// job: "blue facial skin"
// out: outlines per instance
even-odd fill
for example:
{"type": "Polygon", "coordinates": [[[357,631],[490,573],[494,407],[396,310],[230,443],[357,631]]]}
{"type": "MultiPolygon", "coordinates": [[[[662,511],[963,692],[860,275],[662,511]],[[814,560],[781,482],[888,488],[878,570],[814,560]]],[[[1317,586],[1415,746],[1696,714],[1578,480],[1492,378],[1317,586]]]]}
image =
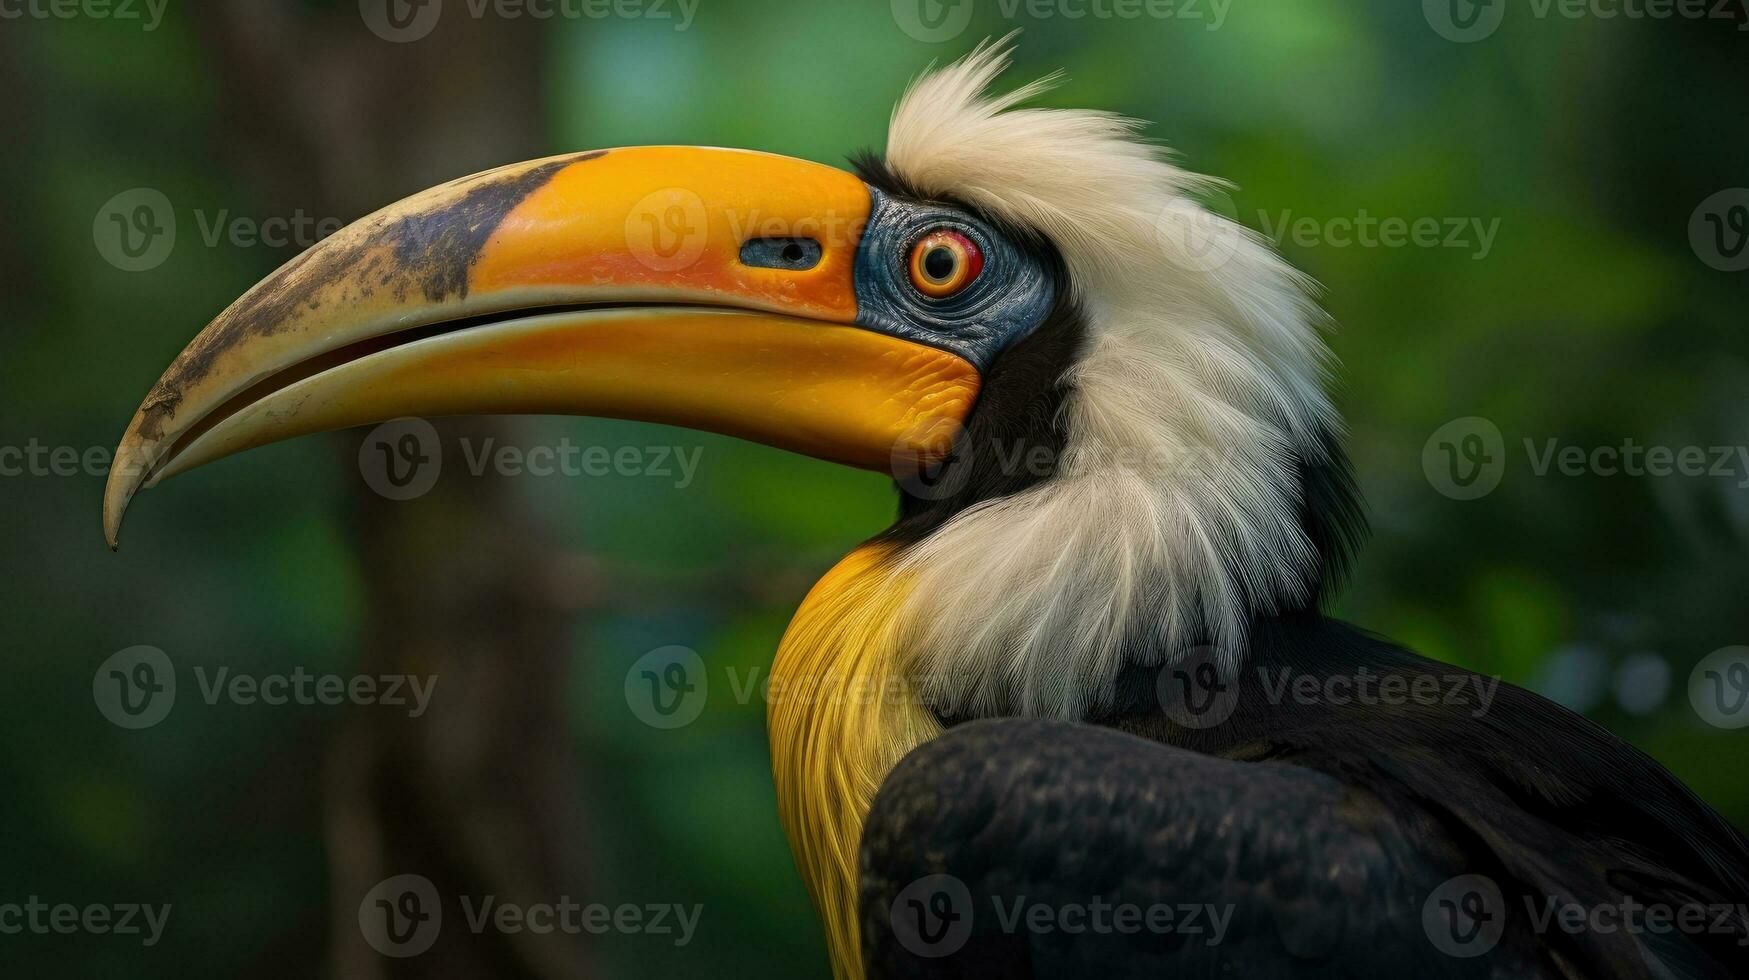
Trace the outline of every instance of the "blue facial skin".
{"type": "Polygon", "coordinates": [[[962,357],[984,374],[1000,353],[1036,329],[1051,309],[1057,283],[1036,256],[1015,246],[990,226],[966,212],[941,205],[897,199],[870,186],[871,213],[855,258],[854,279],[858,309],[857,324],[889,335],[943,349],[962,357]],[[924,236],[942,227],[956,231],[975,242],[984,255],[982,272],[958,294],[936,300],[913,287],[908,267],[913,245],[924,236]]]}

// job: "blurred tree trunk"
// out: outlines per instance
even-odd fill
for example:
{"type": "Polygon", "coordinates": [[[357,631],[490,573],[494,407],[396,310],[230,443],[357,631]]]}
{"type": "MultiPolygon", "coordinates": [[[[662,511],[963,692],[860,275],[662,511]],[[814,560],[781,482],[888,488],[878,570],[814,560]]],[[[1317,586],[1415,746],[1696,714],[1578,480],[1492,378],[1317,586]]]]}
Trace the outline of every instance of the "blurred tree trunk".
{"type": "MultiPolygon", "coordinates": [[[[572,977],[590,972],[577,939],[561,932],[505,934],[467,929],[457,897],[494,895],[501,904],[549,902],[583,893],[578,769],[562,723],[569,608],[561,597],[564,562],[511,483],[462,473],[455,438],[513,440],[510,421],[437,421],[451,464],[432,492],[412,503],[378,498],[357,475],[357,433],[335,438],[356,490],[353,529],[365,583],[367,619],[359,674],[410,674],[437,678],[430,709],[417,720],[395,711],[356,709],[346,712],[329,746],[324,803],[330,875],[329,968],[336,977],[572,977]],[[403,873],[424,875],[442,896],[444,921],[436,946],[416,957],[391,960],[366,945],[359,927],[359,902],[380,880],[403,873]]],[[[217,162],[259,186],[264,216],[352,219],[424,187],[496,165],[539,156],[545,150],[539,24],[531,19],[444,17],[428,37],[392,44],[369,31],[353,1],[313,8],[274,0],[213,4],[196,17],[216,76],[226,80],[217,162]]]]}

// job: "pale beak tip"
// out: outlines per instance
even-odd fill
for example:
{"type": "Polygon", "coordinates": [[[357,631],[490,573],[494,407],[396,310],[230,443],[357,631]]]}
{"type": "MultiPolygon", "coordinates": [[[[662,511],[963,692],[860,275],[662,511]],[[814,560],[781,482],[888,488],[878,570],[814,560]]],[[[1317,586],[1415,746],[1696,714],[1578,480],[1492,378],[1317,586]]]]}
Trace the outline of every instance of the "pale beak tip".
{"type": "Polygon", "coordinates": [[[131,500],[141,485],[139,453],[130,451],[125,444],[116,453],[106,486],[103,502],[103,527],[105,540],[112,552],[119,550],[119,533],[122,522],[131,500]]]}
{"type": "Polygon", "coordinates": [[[119,534],[121,521],[126,508],[125,503],[119,503],[113,495],[106,493],[104,505],[103,527],[105,540],[110,550],[114,552],[119,550],[119,534]]]}

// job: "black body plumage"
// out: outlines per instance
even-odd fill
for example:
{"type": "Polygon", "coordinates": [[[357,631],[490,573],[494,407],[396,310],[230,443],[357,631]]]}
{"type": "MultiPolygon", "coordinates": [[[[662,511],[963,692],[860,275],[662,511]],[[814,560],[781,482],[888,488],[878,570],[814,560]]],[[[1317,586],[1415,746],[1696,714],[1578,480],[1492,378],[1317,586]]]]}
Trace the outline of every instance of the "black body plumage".
{"type": "Polygon", "coordinates": [[[1586,720],[1532,693],[1409,653],[1337,621],[1305,613],[1260,624],[1247,665],[1215,682],[1225,689],[1206,723],[1189,715],[1178,691],[1201,695],[1196,663],[1128,672],[1114,710],[1085,722],[997,719],[964,722],[906,757],[884,784],[865,825],[861,896],[865,955],[873,977],[1412,976],[1489,977],[1725,977],[1749,975],[1749,939],[1742,908],[1749,891],[1749,843],[1652,759],[1586,720]],[[972,927],[962,947],[944,956],[921,955],[910,916],[930,908],[894,906],[906,888],[933,874],[953,876],[972,927]],[[1097,903],[1203,909],[1201,929],[1064,930],[1063,912],[1097,903]],[[1369,678],[1372,695],[1302,696],[1333,678],[1369,678]],[[1691,917],[1657,933],[1634,905],[1691,917]],[[1014,918],[1039,906],[1043,930],[1014,918]],[[1378,703],[1387,684],[1410,693],[1378,703]],[[1212,932],[1217,910],[1229,919],[1218,937],[1212,932]]]}

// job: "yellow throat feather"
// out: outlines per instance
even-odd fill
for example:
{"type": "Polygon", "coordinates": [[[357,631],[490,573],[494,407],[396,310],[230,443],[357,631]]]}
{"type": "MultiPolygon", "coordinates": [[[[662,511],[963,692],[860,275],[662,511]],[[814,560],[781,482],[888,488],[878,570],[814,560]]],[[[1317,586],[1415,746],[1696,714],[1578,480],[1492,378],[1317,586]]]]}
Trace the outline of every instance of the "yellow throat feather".
{"type": "Polygon", "coordinates": [[[796,861],[823,921],[836,977],[862,977],[857,909],[858,855],[863,821],[882,780],[907,751],[939,734],[942,728],[918,697],[902,656],[897,614],[909,591],[909,579],[894,572],[895,546],[869,543],[852,552],[813,587],[785,632],[772,666],[768,724],[780,815],[796,861]]]}

